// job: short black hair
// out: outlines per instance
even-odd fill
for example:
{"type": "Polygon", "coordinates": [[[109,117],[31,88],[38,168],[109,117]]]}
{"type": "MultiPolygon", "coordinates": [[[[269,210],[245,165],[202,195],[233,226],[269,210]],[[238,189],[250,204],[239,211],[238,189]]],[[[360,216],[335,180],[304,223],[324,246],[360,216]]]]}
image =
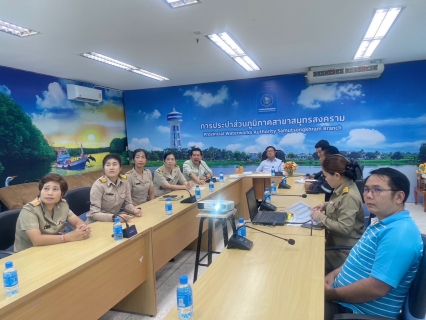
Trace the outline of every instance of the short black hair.
{"type": "Polygon", "coordinates": [[[109,153],[111,154],[106,155],[103,160],[103,167],[105,167],[106,162],[111,159],[114,159],[118,161],[119,163],[120,168],[122,165],[122,159],[119,154],[113,153],[109,153]]]}
{"type": "Polygon", "coordinates": [[[196,148],[192,148],[190,151],[190,156],[192,156],[194,151],[199,151],[201,156],[202,156],[202,150],[200,148],[194,147],[196,148]]]}
{"type": "Polygon", "coordinates": [[[336,154],[340,154],[340,153],[337,147],[333,146],[329,146],[331,145],[324,147],[323,146],[322,150],[324,154],[325,157],[336,154]]]}
{"type": "Polygon", "coordinates": [[[171,151],[167,152],[166,152],[163,157],[163,163],[169,155],[173,155],[176,161],[176,156],[175,152],[171,151]]]}
{"type": "Polygon", "coordinates": [[[146,159],[148,160],[147,153],[144,149],[137,148],[139,149],[134,150],[132,155],[132,159],[134,162],[137,153],[142,152],[144,153],[146,159]]]}
{"type": "Polygon", "coordinates": [[[265,152],[270,148],[272,148],[276,153],[276,148],[273,146],[268,146],[267,148],[266,146],[265,152]]]}
{"type": "MultiPolygon", "coordinates": [[[[389,178],[389,182],[388,182],[390,189],[400,191],[404,191],[405,197],[402,203],[405,203],[408,198],[410,191],[410,183],[408,178],[404,174],[399,171],[389,167],[382,168],[376,169],[370,172],[370,175],[365,180],[366,183],[370,176],[371,177],[371,175],[385,176],[389,178]]],[[[393,192],[394,195],[396,191],[393,192]]]]}
{"type": "Polygon", "coordinates": [[[315,144],[315,148],[321,148],[322,150],[326,147],[329,146],[329,142],[326,140],[320,140],[315,144]]]}

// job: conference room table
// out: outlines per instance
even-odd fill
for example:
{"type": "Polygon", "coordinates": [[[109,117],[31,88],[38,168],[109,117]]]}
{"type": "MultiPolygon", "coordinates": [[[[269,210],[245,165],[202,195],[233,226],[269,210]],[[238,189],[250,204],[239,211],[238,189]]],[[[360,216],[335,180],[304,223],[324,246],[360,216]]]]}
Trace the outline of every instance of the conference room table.
{"type": "MultiPolygon", "coordinates": [[[[6,298],[4,294],[0,296],[0,319],[16,319],[25,318],[30,315],[34,318],[53,318],[57,317],[74,319],[80,317],[96,319],[112,308],[118,310],[143,314],[156,315],[157,311],[155,272],[197,239],[199,222],[197,203],[185,204],[173,200],[173,213],[171,217],[166,216],[162,198],[158,198],[138,206],[142,209],[143,216],[132,219],[130,223],[136,226],[138,234],[131,238],[116,243],[111,236],[113,223],[98,222],[91,224],[92,234],[90,238],[84,241],[66,243],[58,245],[30,248],[10,257],[18,271],[21,291],[14,297],[6,298]]],[[[244,176],[238,179],[228,179],[221,183],[215,183],[215,192],[210,194],[207,186],[201,191],[202,199],[225,200],[234,200],[237,210],[237,215],[249,219],[245,192],[254,185],[268,184],[271,178],[270,173],[250,176],[244,176]]],[[[288,227],[290,231],[275,231],[281,233],[308,236],[311,230],[295,227],[288,227]]],[[[189,194],[186,190],[172,192],[179,197],[186,198],[189,194]]],[[[294,189],[278,191],[283,193],[304,191],[294,184],[294,189]]],[[[285,205],[290,204],[290,199],[276,199],[285,205]]],[[[321,239],[321,232],[313,232],[321,239]]],[[[292,185],[291,179],[287,182],[292,185]]]]}

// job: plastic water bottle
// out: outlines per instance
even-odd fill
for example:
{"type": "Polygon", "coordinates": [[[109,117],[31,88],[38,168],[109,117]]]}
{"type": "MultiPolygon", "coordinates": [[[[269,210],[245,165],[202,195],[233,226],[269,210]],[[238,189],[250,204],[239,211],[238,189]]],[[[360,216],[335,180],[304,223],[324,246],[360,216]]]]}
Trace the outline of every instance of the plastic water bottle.
{"type": "Polygon", "coordinates": [[[246,230],[244,218],[239,218],[237,228],[238,229],[237,234],[243,237],[246,237],[246,230]]]}
{"type": "Polygon", "coordinates": [[[195,196],[197,201],[199,201],[201,198],[201,190],[199,186],[200,185],[196,185],[195,192],[195,196]]]}
{"type": "Polygon", "coordinates": [[[276,186],[275,181],[272,181],[271,184],[271,195],[276,195],[276,186]]]}
{"type": "Polygon", "coordinates": [[[275,176],[275,170],[274,166],[272,166],[271,171],[271,175],[274,176],[275,176]]]}
{"type": "Polygon", "coordinates": [[[269,192],[269,190],[270,189],[266,188],[265,187],[264,198],[265,203],[270,203],[271,201],[271,196],[269,192]]]}
{"type": "Polygon", "coordinates": [[[121,225],[120,218],[118,217],[116,217],[115,220],[113,227],[113,231],[114,239],[117,241],[121,241],[123,238],[122,223],[121,225]]]}
{"type": "Polygon", "coordinates": [[[6,296],[9,297],[16,295],[19,291],[19,287],[17,270],[13,267],[13,262],[8,260],[5,264],[5,269],[3,273],[3,276],[4,288],[6,296]]]}
{"type": "Polygon", "coordinates": [[[170,198],[168,198],[166,199],[165,208],[166,216],[172,216],[173,212],[173,208],[172,203],[170,198]]]}
{"type": "Polygon", "coordinates": [[[209,186],[209,192],[212,193],[214,192],[214,185],[213,181],[210,181],[209,186]]]}
{"type": "Polygon", "coordinates": [[[219,180],[221,184],[222,183],[224,182],[224,176],[222,172],[220,172],[219,180]]]}
{"type": "Polygon", "coordinates": [[[193,316],[193,299],[192,288],[188,282],[188,278],[185,274],[180,277],[180,283],[177,289],[177,304],[178,314],[180,319],[191,319],[193,316]]]}
{"type": "Polygon", "coordinates": [[[286,175],[284,172],[283,175],[282,182],[285,184],[287,184],[286,175]]]}

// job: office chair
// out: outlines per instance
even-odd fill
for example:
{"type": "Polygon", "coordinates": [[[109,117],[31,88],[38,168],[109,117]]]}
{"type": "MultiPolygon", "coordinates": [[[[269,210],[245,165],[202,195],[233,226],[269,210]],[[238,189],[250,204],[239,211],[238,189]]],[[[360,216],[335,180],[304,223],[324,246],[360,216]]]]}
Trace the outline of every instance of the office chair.
{"type": "MultiPolygon", "coordinates": [[[[285,153],[281,150],[276,150],[276,158],[277,158],[283,161],[284,164],[286,160],[285,159],[285,153]]],[[[266,153],[266,149],[262,154],[262,158],[261,159],[262,161],[267,159],[266,153]]]]}
{"type": "Polygon", "coordinates": [[[11,210],[0,212],[0,259],[15,253],[12,251],[8,250],[14,243],[15,239],[15,235],[16,223],[21,209],[15,209],[11,210]]]}
{"type": "MultiPolygon", "coordinates": [[[[418,270],[409,290],[398,320],[420,320],[425,319],[426,315],[426,244],[426,234],[421,235],[423,242],[423,255],[421,258],[418,270]]],[[[385,317],[359,314],[338,314],[333,317],[334,320],[347,319],[370,320],[386,320],[390,318],[385,317]]]]}
{"type": "Polygon", "coordinates": [[[87,186],[85,187],[81,187],[76,189],[70,190],[65,194],[63,198],[67,201],[68,204],[70,209],[75,215],[79,216],[89,211],[90,209],[90,193],[91,187],[87,186]]]}

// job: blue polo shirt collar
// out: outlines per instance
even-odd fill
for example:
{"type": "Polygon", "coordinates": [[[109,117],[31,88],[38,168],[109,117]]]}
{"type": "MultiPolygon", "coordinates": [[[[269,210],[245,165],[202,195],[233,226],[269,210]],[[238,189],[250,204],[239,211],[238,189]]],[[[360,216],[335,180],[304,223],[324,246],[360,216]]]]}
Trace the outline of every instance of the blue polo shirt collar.
{"type": "Polygon", "coordinates": [[[405,210],[403,210],[388,217],[380,221],[382,224],[387,225],[388,225],[396,221],[409,217],[410,215],[409,211],[405,210]]]}

